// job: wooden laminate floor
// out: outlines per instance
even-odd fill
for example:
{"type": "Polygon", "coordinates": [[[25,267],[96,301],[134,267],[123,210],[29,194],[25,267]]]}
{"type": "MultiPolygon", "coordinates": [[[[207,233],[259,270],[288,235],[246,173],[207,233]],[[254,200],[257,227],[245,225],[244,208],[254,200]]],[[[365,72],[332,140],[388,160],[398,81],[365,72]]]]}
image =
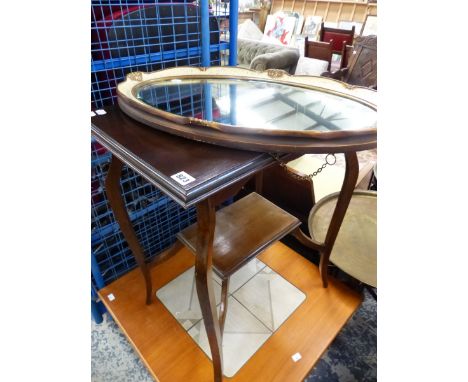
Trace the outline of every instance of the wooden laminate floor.
{"type": "MultiPolygon", "coordinates": [[[[361,302],[360,296],[340,283],[332,281],[327,289],[322,288],[317,267],[282,243],[277,243],[257,257],[263,262],[306,294],[306,299],[283,324],[233,377],[224,379],[231,381],[302,381],[361,302]],[[291,357],[298,352],[302,358],[295,363],[291,357]]],[[[108,309],[155,379],[161,381],[210,381],[212,374],[211,362],[208,358],[159,300],[155,297],[152,305],[148,306],[144,304],[143,280],[137,268],[101,290],[99,295],[108,309]]],[[[192,266],[194,262],[194,257],[185,247],[174,257],[152,269],[151,273],[155,292],[192,266]]]]}

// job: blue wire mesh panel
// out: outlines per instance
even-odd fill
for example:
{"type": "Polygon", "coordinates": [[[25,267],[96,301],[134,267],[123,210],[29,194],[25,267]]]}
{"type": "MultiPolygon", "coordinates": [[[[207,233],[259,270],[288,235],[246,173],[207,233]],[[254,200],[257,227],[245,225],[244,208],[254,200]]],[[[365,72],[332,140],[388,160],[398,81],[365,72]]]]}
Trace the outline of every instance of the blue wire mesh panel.
{"type": "MultiPolygon", "coordinates": [[[[194,208],[185,210],[146,181],[138,174],[129,168],[124,166],[120,184],[125,205],[137,235],[145,253],[145,258],[149,260],[171,245],[175,240],[175,235],[196,220],[196,213],[194,208]]],[[[99,289],[116,279],[136,266],[136,262],[123,236],[115,219],[105,194],[104,184],[109,165],[110,154],[97,141],[92,142],[92,175],[91,179],[92,229],[92,255],[93,285],[99,289]]]]}
{"type": "MultiPolygon", "coordinates": [[[[195,221],[196,215],[194,209],[183,211],[180,210],[181,208],[164,196],[160,201],[158,208],[151,210],[140,217],[132,221],[135,230],[142,246],[145,252],[145,258],[150,259],[172,244],[175,240],[175,235],[181,230],[195,221]]],[[[105,284],[108,284],[137,266],[135,259],[124,238],[121,232],[118,229],[111,235],[100,236],[99,239],[92,244],[92,251],[100,270],[105,284]]]]}
{"type": "MultiPolygon", "coordinates": [[[[115,89],[117,84],[122,81],[129,72],[138,71],[148,72],[176,66],[201,66],[201,16],[200,7],[194,3],[155,3],[155,1],[140,0],[136,1],[92,0],[91,43],[92,103],[94,109],[115,103],[115,89]]],[[[226,54],[228,33],[226,27],[227,7],[218,2],[209,13],[210,39],[210,65],[224,65],[228,63],[226,54]]]]}

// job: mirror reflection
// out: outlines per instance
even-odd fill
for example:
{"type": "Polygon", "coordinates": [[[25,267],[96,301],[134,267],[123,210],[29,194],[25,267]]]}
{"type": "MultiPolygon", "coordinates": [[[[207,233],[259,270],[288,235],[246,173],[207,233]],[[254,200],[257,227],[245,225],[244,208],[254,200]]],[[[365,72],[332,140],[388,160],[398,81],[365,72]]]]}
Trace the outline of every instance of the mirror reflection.
{"type": "Polygon", "coordinates": [[[136,97],[144,103],[164,111],[181,116],[192,117],[224,124],[244,127],[294,131],[326,131],[357,130],[367,128],[376,128],[376,111],[365,105],[351,99],[317,90],[304,89],[295,86],[256,80],[206,79],[173,79],[160,82],[142,84],[136,91],[136,97]]]}

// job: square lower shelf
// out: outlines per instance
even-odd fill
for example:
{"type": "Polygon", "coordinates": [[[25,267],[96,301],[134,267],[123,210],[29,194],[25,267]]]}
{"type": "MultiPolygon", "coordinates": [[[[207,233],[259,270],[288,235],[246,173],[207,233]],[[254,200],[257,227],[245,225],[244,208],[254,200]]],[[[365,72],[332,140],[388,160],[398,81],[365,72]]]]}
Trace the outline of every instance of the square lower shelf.
{"type": "MultiPolygon", "coordinates": [[[[216,218],[213,247],[213,270],[221,277],[228,277],[238,270],[259,253],[272,244],[287,235],[301,224],[298,219],[255,192],[253,192],[234,203],[216,212],[216,218]]],[[[192,252],[196,253],[196,247],[198,230],[197,222],[177,234],[177,238],[189,248],[192,252]]]]}
{"type": "MultiPolygon", "coordinates": [[[[260,261],[305,294],[305,299],[265,341],[232,378],[223,377],[225,381],[302,381],[359,305],[362,299],[358,294],[331,278],[328,289],[322,288],[320,275],[316,266],[280,242],[276,242],[257,257],[260,261]],[[292,357],[297,353],[302,357],[294,362],[292,357]]],[[[138,268],[99,291],[100,297],[113,317],[137,352],[155,379],[162,382],[197,381],[209,381],[213,379],[212,363],[202,349],[198,346],[184,327],[155,295],[151,305],[145,305],[144,281],[138,268]],[[107,298],[111,293],[114,298],[107,298]]],[[[157,291],[193,267],[195,258],[188,249],[184,248],[165,262],[150,269],[154,291],[157,291]]],[[[237,294],[242,288],[230,291],[239,298],[245,297],[237,294]]],[[[201,321],[194,317],[195,325],[201,321]]],[[[243,282],[239,277],[238,286],[243,282]]]]}

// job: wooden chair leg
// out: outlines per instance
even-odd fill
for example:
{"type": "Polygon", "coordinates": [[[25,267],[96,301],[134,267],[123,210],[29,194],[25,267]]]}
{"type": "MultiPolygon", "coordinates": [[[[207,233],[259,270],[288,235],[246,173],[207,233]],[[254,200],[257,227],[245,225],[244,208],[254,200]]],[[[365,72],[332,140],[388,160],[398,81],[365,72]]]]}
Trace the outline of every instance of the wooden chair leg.
{"type": "Polygon", "coordinates": [[[227,312],[228,298],[228,293],[230,277],[227,278],[222,280],[221,302],[220,308],[219,321],[221,336],[223,335],[226,316],[227,312]]]}

